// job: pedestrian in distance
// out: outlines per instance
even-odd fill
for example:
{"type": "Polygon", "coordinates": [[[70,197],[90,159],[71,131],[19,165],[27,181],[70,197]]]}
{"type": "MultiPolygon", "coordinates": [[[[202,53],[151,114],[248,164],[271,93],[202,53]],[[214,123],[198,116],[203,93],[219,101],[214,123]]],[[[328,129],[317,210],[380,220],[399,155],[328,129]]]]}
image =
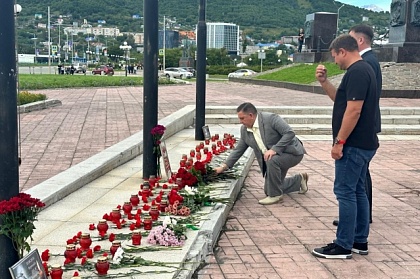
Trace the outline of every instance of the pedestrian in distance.
{"type": "Polygon", "coordinates": [[[324,90],[334,103],[332,120],[333,142],[331,150],[331,156],[335,161],[334,193],[338,201],[339,221],[336,233],[336,239],[331,243],[323,247],[313,249],[312,254],[318,257],[330,259],[352,259],[352,252],[364,255],[368,254],[369,218],[369,204],[365,189],[366,172],[369,163],[375,154],[379,144],[376,126],[376,119],[379,99],[375,74],[371,66],[360,56],[356,39],[346,33],[334,39],[330,46],[330,52],[336,63],[343,70],[347,70],[337,90],[327,79],[327,70],[324,65],[318,65],[315,75],[324,90]]]}
{"type": "Polygon", "coordinates": [[[300,53],[302,52],[302,48],[304,41],[304,29],[302,28],[299,29],[298,38],[298,52],[300,53]]]}
{"type": "Polygon", "coordinates": [[[242,126],[240,131],[241,135],[240,139],[237,145],[222,165],[214,170],[219,174],[233,167],[249,146],[253,149],[260,168],[265,179],[264,184],[264,190],[266,198],[259,200],[259,204],[266,205],[277,203],[283,199],[283,194],[298,192],[304,195],[308,190],[308,173],[302,173],[286,178],[286,175],[289,169],[299,164],[303,158],[306,152],[301,141],[296,136],[291,127],[277,114],[266,112],[258,112],[255,106],[250,103],[243,103],[237,109],[237,114],[242,126]]]}

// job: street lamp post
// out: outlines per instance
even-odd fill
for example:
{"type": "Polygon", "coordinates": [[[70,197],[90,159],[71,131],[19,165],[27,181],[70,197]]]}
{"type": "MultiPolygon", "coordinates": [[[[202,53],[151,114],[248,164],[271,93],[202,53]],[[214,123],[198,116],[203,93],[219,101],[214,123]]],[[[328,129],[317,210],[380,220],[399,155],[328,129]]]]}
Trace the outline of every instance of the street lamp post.
{"type": "Polygon", "coordinates": [[[93,52],[89,50],[87,50],[86,53],[86,64],[88,67],[89,63],[90,55],[94,53],[93,52]]]}
{"type": "Polygon", "coordinates": [[[336,37],[338,37],[339,33],[339,17],[340,9],[344,7],[345,5],[346,4],[342,4],[338,9],[337,14],[337,26],[336,37]]]}
{"type": "Polygon", "coordinates": [[[36,41],[38,39],[34,34],[34,38],[30,38],[34,41],[34,49],[35,59],[35,63],[37,63],[37,57],[38,55],[37,54],[36,41]]]}
{"type": "Polygon", "coordinates": [[[263,70],[263,61],[266,57],[266,54],[262,48],[261,50],[256,51],[258,52],[258,59],[262,60],[261,61],[260,66],[260,72],[264,71],[263,70]]]}
{"type": "Polygon", "coordinates": [[[128,57],[129,51],[130,51],[132,47],[131,46],[126,43],[128,42],[124,42],[123,45],[120,45],[119,48],[124,51],[124,56],[126,64],[125,67],[125,76],[127,77],[128,64],[127,59],[128,61],[128,57]]]}

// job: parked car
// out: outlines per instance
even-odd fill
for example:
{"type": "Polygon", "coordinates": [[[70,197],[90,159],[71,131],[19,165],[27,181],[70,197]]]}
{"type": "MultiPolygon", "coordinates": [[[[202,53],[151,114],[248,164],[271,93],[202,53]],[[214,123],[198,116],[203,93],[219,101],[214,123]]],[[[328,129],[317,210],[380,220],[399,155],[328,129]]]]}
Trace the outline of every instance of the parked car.
{"type": "Polygon", "coordinates": [[[114,70],[113,68],[108,66],[103,65],[96,68],[97,69],[92,70],[92,74],[95,75],[97,74],[102,75],[114,75],[114,70]]]}
{"type": "Polygon", "coordinates": [[[236,71],[228,74],[228,76],[229,78],[234,77],[234,78],[246,76],[252,75],[256,74],[256,72],[252,70],[248,69],[240,69],[236,71]]]}
{"type": "Polygon", "coordinates": [[[168,78],[181,78],[179,79],[188,78],[192,78],[193,76],[193,74],[192,73],[187,71],[184,69],[176,67],[169,67],[164,70],[164,76],[166,76],[168,78]]]}
{"type": "Polygon", "coordinates": [[[181,67],[181,68],[186,70],[187,71],[192,73],[194,78],[196,75],[196,70],[192,67],[181,67]]]}
{"type": "Polygon", "coordinates": [[[73,67],[74,67],[75,74],[76,73],[86,73],[86,65],[78,63],[77,63],[76,64],[75,63],[73,67]]]}

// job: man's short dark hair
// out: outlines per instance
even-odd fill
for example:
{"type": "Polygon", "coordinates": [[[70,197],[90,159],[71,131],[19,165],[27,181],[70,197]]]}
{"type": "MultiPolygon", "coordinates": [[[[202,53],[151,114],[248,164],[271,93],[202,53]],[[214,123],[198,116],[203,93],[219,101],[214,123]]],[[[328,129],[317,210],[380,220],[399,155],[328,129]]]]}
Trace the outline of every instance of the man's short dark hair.
{"type": "Polygon", "coordinates": [[[257,114],[257,110],[255,106],[251,103],[248,102],[244,103],[239,106],[238,106],[237,110],[238,114],[240,112],[248,113],[257,114]]]}
{"type": "Polygon", "coordinates": [[[343,34],[345,35],[341,35],[335,39],[334,39],[329,48],[330,51],[333,50],[337,53],[339,52],[339,49],[344,49],[349,52],[358,51],[358,45],[356,39],[355,39],[351,36],[347,34],[343,34]]]}
{"type": "Polygon", "coordinates": [[[354,26],[349,30],[349,32],[353,31],[355,33],[362,34],[365,38],[365,39],[369,41],[370,45],[372,43],[374,35],[373,29],[369,26],[367,25],[362,24],[354,26]]]}

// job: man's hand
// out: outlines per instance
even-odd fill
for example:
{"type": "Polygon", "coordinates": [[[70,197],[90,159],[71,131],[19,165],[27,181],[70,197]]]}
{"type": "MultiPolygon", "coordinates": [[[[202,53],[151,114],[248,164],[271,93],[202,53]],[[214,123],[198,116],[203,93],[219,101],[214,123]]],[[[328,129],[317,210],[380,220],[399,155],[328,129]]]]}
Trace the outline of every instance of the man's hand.
{"type": "Polygon", "coordinates": [[[343,147],[343,145],[341,144],[337,144],[333,145],[333,146],[331,150],[331,157],[336,160],[340,160],[343,156],[343,151],[342,153],[343,147]]]}
{"type": "Polygon", "coordinates": [[[271,150],[267,150],[264,154],[264,159],[265,161],[269,161],[273,156],[277,154],[275,151],[270,149],[271,150]]]}
{"type": "Polygon", "coordinates": [[[224,167],[218,167],[214,169],[217,174],[223,173],[224,171],[224,167]]]}
{"type": "Polygon", "coordinates": [[[321,64],[319,65],[318,65],[316,69],[315,76],[320,83],[322,83],[326,81],[327,79],[327,70],[325,66],[321,64]]]}

